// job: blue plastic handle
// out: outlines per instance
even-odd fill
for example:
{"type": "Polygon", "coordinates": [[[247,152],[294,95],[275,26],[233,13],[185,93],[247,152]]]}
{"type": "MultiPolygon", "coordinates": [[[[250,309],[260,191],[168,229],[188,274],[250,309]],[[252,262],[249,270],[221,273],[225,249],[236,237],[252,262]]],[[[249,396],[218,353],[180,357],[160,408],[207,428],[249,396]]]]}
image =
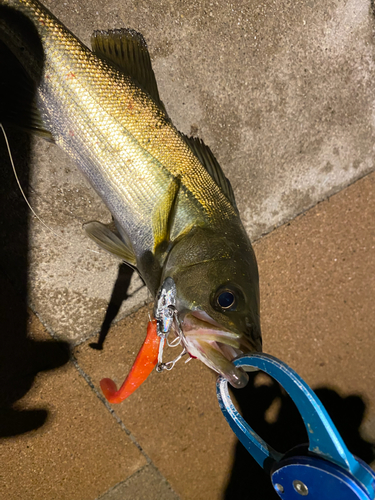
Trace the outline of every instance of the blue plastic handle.
{"type": "MultiPolygon", "coordinates": [[[[313,454],[334,464],[354,477],[366,490],[370,499],[374,499],[374,475],[370,469],[364,466],[350,453],[328,414],[318,398],[311,389],[296,372],[287,365],[273,356],[261,353],[239,358],[233,362],[238,367],[258,369],[266,373],[276,380],[287,392],[295,404],[304,422],[309,439],[309,449],[313,454]]],[[[237,411],[232,402],[229,393],[227,380],[222,377],[218,377],[217,384],[217,395],[221,409],[230,426],[245,447],[262,468],[269,472],[282,460],[283,455],[272,448],[252,429],[237,411]]]]}

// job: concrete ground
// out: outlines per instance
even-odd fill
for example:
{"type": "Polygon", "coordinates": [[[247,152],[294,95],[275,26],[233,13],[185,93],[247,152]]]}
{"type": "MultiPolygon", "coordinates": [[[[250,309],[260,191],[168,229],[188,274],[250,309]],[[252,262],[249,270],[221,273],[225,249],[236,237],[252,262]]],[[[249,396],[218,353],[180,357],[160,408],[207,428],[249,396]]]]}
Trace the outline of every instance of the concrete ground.
{"type": "MultiPolygon", "coordinates": [[[[316,390],[353,453],[374,464],[375,422],[374,328],[375,214],[374,133],[375,85],[372,78],[374,66],[374,19],[371,3],[357,0],[304,2],[232,1],[213,2],[177,1],[50,0],[44,4],[88,45],[92,30],[129,26],[141,31],[148,41],[161,96],[172,119],[181,131],[202,137],[215,153],[233,186],[245,226],[254,242],[261,280],[261,313],[264,349],[289,364],[316,390]]],[[[0,383],[0,498],[14,499],[125,500],[274,498],[268,479],[237,442],[221,414],[215,395],[215,375],[197,361],[179,364],[168,374],[153,373],[145,384],[124,403],[112,407],[103,400],[98,382],[105,376],[122,382],[144,337],[150,309],[146,290],[138,279],[107,254],[100,252],[82,235],[81,224],[89,219],[109,220],[109,214],[70,161],[56,146],[9,130],[9,138],[21,181],[35,209],[59,237],[45,230],[29,213],[16,185],[3,144],[1,148],[0,219],[0,322],[1,326],[0,383]],[[95,349],[98,336],[109,332],[102,350],[95,349]]],[[[283,452],[307,438],[288,398],[269,380],[255,375],[247,388],[236,392],[237,403],[248,422],[276,448],[283,452]]]]}

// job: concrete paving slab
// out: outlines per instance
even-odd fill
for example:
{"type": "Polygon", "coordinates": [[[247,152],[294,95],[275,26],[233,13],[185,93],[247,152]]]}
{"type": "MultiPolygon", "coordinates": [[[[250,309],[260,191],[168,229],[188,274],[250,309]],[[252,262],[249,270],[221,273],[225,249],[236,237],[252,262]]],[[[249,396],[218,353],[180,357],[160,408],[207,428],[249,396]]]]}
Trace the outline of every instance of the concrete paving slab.
{"type": "Polygon", "coordinates": [[[166,481],[155,468],[149,465],[138,471],[132,476],[103,495],[97,500],[179,500],[179,497],[175,494],[166,481]]]}
{"type": "MultiPolygon", "coordinates": [[[[251,3],[240,0],[215,2],[161,0],[157,2],[131,0],[125,3],[112,0],[45,0],[45,4],[75,33],[88,45],[92,30],[130,26],[142,32],[148,41],[161,96],[174,123],[184,132],[202,137],[214,152],[233,185],[246,228],[255,239],[357,179],[373,169],[374,121],[373,117],[375,86],[372,76],[374,63],[373,14],[370,0],[299,2],[255,0],[251,3]]],[[[70,242],[70,246],[41,231],[38,223],[32,223],[30,243],[31,303],[47,327],[61,337],[77,342],[100,329],[117,271],[117,263],[104,254],[92,254],[87,248],[95,248],[81,237],[81,222],[91,219],[108,219],[109,215],[83,181],[70,160],[55,147],[36,139],[32,152],[23,158],[30,167],[31,200],[46,223],[70,242]]],[[[118,317],[122,317],[145,302],[144,290],[125,303],[118,317]]],[[[14,150],[21,147],[17,137],[11,144],[14,150]]],[[[130,285],[133,291],[139,287],[139,281],[130,285]]]]}
{"type": "MultiPolygon", "coordinates": [[[[14,410],[23,415],[39,412],[48,413],[46,422],[39,429],[17,436],[3,438],[0,443],[1,468],[0,497],[12,500],[64,500],[93,500],[146,465],[145,457],[111,415],[70,361],[65,367],[52,371],[39,373],[30,391],[14,405],[14,410]]],[[[40,342],[51,339],[36,317],[32,315],[29,330],[32,339],[40,342]]]]}
{"type": "MultiPolygon", "coordinates": [[[[375,413],[374,335],[375,307],[373,299],[375,262],[374,222],[375,218],[375,173],[358,182],[262,239],[255,246],[261,277],[261,310],[265,350],[290,364],[318,393],[351,450],[370,463],[374,457],[374,447],[371,436],[375,413]],[[361,433],[362,422],[365,432],[361,433]]],[[[214,387],[215,375],[196,360],[185,365],[180,362],[169,374],[152,373],[146,383],[126,401],[113,407],[164,476],[183,499],[232,499],[236,498],[267,499],[276,498],[269,485],[269,480],[241,447],[235,446],[235,439],[219,410],[214,387]]],[[[307,439],[301,423],[284,394],[269,381],[255,379],[247,388],[236,392],[238,403],[244,415],[259,433],[277,449],[284,451],[307,439]]],[[[127,373],[145,334],[148,317],[146,308],[120,322],[112,329],[102,352],[92,351],[86,343],[75,349],[78,362],[97,387],[102,377],[112,377],[119,385],[127,373]]]]}
{"type": "Polygon", "coordinates": [[[375,312],[374,292],[375,286],[375,175],[371,174],[298,218],[289,225],[284,226],[263,239],[256,246],[260,271],[263,309],[262,319],[265,352],[277,353],[282,338],[283,359],[293,366],[298,366],[302,376],[316,384],[323,384],[325,380],[331,380],[333,385],[337,383],[339,389],[353,391],[363,387],[362,391],[370,396],[371,404],[375,403],[372,380],[373,374],[371,367],[375,360],[373,319],[375,312]],[[306,364],[306,354],[313,362],[306,364]]]}

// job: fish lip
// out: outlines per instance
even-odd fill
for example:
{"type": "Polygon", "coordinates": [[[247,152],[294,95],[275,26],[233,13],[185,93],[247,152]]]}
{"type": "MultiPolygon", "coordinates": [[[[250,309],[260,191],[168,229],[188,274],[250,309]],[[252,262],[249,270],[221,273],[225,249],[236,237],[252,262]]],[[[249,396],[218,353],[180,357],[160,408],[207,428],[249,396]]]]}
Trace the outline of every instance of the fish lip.
{"type": "Polygon", "coordinates": [[[244,387],[248,381],[248,376],[246,372],[240,368],[235,367],[233,361],[239,357],[257,351],[256,346],[242,334],[232,332],[224,328],[206,313],[200,310],[188,311],[182,316],[181,325],[183,333],[185,347],[191,356],[198,358],[205,364],[228,380],[231,385],[237,388],[244,387]]]}
{"type": "MultiPolygon", "coordinates": [[[[186,317],[190,315],[199,320],[203,322],[213,326],[218,329],[221,333],[220,337],[217,341],[224,344],[228,344],[229,341],[231,345],[235,339],[238,339],[238,345],[236,346],[241,352],[237,357],[243,355],[261,351],[262,346],[261,342],[255,341],[250,338],[245,337],[243,333],[236,333],[230,330],[225,328],[217,322],[204,311],[202,310],[195,310],[191,311],[187,311],[181,318],[181,322],[183,326],[186,317]],[[228,341],[224,342],[227,337],[228,341]]],[[[185,331],[184,329],[184,336],[189,335],[189,330],[185,331]]]]}

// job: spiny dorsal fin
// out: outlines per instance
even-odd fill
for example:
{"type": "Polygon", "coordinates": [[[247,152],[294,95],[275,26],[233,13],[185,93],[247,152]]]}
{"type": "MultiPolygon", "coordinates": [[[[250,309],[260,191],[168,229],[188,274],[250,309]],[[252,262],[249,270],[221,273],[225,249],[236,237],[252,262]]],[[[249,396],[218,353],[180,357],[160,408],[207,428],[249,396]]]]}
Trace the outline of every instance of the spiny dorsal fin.
{"type": "Polygon", "coordinates": [[[188,137],[182,134],[185,141],[195,155],[199,160],[216,183],[222,190],[225,195],[233,206],[238,211],[233,190],[231,185],[209,147],[205,145],[203,141],[198,138],[188,137]]]}
{"type": "Polygon", "coordinates": [[[103,249],[120,258],[132,266],[137,266],[136,257],[132,248],[120,238],[113,223],[108,224],[106,225],[97,221],[92,221],[83,225],[83,228],[88,236],[99,245],[103,249]]]}
{"type": "Polygon", "coordinates": [[[95,31],[91,38],[91,43],[93,52],[100,57],[118,68],[126,75],[132,78],[160,105],[164,108],[163,102],[161,102],[146,42],[142,35],[134,30],[124,28],[105,31],[95,31]]]}

